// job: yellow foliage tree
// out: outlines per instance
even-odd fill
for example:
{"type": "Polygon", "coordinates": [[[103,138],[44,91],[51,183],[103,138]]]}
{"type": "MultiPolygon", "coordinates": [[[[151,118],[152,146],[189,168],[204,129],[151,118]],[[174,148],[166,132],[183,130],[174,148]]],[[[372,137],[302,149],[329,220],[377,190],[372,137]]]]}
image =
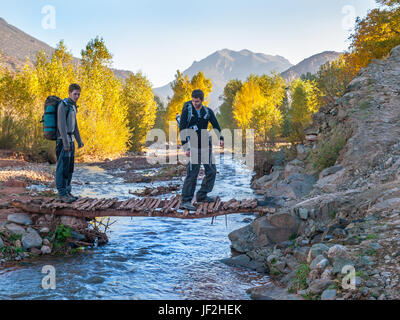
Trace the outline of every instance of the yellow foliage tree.
{"type": "Polygon", "coordinates": [[[115,77],[113,71],[110,69],[112,56],[106,47],[103,39],[96,38],[88,43],[86,49],[82,51],[82,63],[78,70],[78,82],[82,88],[82,95],[79,102],[78,121],[82,138],[86,147],[78,152],[78,156],[83,157],[116,157],[126,152],[128,148],[128,144],[130,137],[127,115],[127,105],[121,102],[122,90],[122,82],[115,77]]]}
{"type": "Polygon", "coordinates": [[[129,126],[131,133],[130,143],[132,150],[137,151],[144,145],[147,132],[154,127],[157,111],[157,104],[154,98],[152,87],[150,83],[142,73],[138,73],[129,76],[124,85],[123,90],[123,100],[126,105],[127,103],[129,126]]]}

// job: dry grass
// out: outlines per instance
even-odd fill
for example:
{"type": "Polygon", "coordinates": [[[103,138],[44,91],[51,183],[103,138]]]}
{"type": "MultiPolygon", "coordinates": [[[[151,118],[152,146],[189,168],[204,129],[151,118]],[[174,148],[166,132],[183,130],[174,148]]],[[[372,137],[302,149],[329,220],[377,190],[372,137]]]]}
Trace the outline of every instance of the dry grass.
{"type": "Polygon", "coordinates": [[[51,184],[54,180],[54,174],[50,168],[40,165],[29,165],[24,167],[9,167],[1,168],[0,173],[0,182],[5,182],[11,180],[16,180],[26,182],[29,184],[51,184]]]}

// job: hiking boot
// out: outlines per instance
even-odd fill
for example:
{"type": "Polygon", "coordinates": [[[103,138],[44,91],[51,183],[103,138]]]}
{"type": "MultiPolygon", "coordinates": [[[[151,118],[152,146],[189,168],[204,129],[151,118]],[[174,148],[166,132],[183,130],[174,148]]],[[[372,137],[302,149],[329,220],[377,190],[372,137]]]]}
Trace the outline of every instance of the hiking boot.
{"type": "Polygon", "coordinates": [[[196,207],[191,204],[191,202],[185,202],[181,204],[180,209],[183,210],[196,211],[196,207]]]}
{"type": "Polygon", "coordinates": [[[80,198],[75,196],[74,196],[69,192],[68,191],[68,196],[73,199],[75,200],[73,201],[76,201],[80,198]]]}
{"type": "Polygon", "coordinates": [[[59,195],[58,200],[64,203],[70,204],[76,201],[76,200],[68,195],[64,195],[66,196],[60,196],[59,195]]]}
{"type": "Polygon", "coordinates": [[[211,203],[215,202],[216,198],[214,198],[206,196],[207,197],[199,198],[198,197],[197,202],[204,202],[211,203]]]}

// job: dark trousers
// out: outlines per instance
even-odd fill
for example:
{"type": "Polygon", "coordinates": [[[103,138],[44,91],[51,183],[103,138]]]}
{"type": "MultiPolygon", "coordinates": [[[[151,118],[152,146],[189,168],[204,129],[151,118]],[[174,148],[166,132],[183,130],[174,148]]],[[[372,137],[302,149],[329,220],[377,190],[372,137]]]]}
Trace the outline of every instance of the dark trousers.
{"type": "Polygon", "coordinates": [[[193,198],[195,192],[197,181],[198,176],[200,169],[201,164],[203,164],[205,171],[205,177],[202,182],[201,188],[197,193],[197,200],[200,201],[206,197],[208,193],[212,192],[215,183],[217,170],[216,169],[216,165],[212,163],[212,156],[209,157],[210,161],[207,161],[207,163],[201,163],[201,155],[199,151],[199,161],[195,164],[189,163],[187,166],[187,174],[186,178],[184,182],[182,193],[183,202],[191,202],[193,198]]]}
{"type": "Polygon", "coordinates": [[[72,141],[70,144],[70,151],[65,153],[62,140],[58,139],[56,145],[57,166],[56,171],[56,187],[60,196],[65,196],[71,192],[71,183],[74,170],[75,150],[75,145],[72,141]]]}

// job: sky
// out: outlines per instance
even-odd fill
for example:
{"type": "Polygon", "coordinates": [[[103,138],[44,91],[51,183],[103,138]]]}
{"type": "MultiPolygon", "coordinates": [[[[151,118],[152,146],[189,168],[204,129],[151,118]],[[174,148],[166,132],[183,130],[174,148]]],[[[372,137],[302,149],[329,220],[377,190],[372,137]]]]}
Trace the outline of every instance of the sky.
{"type": "Polygon", "coordinates": [[[11,1],[0,1],[0,16],[8,22],[32,36],[54,47],[60,40],[64,40],[69,50],[77,57],[89,41],[97,36],[103,37],[108,48],[113,55],[113,64],[115,68],[144,73],[155,87],[162,86],[173,80],[177,70],[185,71],[195,61],[199,61],[218,50],[227,49],[238,51],[246,49],[259,53],[284,56],[293,64],[297,64],[304,59],[326,50],[343,51],[349,47],[348,39],[357,16],[364,17],[369,10],[377,6],[374,0],[289,0],[283,1],[267,0],[84,0],[15,0],[11,1]]]}

